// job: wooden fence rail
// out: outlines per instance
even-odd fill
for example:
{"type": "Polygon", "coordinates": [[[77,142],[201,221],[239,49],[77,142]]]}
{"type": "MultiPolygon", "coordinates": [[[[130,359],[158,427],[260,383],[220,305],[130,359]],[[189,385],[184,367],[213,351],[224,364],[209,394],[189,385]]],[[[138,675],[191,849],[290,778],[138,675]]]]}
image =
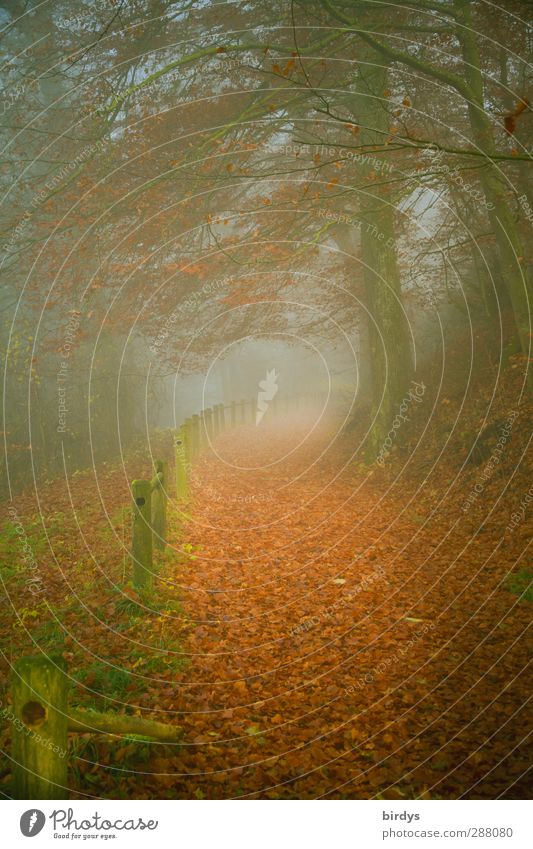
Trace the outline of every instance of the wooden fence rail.
{"type": "Polygon", "coordinates": [[[13,724],[12,741],[12,791],[15,799],[68,799],[68,732],[120,735],[139,735],[162,742],[177,743],[183,734],[180,728],[140,717],[68,708],[68,694],[70,682],[65,661],[61,656],[43,656],[23,658],[14,664],[11,687],[12,703],[11,710],[4,709],[3,714],[13,724]]]}

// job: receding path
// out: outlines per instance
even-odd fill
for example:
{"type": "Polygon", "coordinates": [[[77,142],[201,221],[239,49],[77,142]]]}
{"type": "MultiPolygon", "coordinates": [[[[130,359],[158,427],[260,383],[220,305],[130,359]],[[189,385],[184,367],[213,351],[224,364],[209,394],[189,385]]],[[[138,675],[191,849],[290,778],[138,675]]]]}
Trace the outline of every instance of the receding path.
{"type": "Polygon", "coordinates": [[[352,797],[493,797],[504,791],[526,765],[517,754],[511,764],[505,760],[523,736],[520,708],[524,700],[521,673],[527,660],[524,644],[516,642],[530,618],[514,596],[498,587],[506,566],[490,556],[493,547],[486,538],[465,550],[464,527],[457,527],[443,504],[440,521],[426,524],[423,496],[411,505],[408,478],[390,489],[385,474],[344,464],[350,458],[346,444],[329,446],[327,432],[309,432],[306,421],[294,421],[289,429],[247,426],[223,435],[197,466],[189,515],[174,545],[185,544],[195,557],[180,564],[174,576],[190,626],[185,648],[190,657],[175,694],[159,705],[177,711],[187,744],[175,757],[152,760],[154,791],[185,797],[337,798],[352,797]]]}

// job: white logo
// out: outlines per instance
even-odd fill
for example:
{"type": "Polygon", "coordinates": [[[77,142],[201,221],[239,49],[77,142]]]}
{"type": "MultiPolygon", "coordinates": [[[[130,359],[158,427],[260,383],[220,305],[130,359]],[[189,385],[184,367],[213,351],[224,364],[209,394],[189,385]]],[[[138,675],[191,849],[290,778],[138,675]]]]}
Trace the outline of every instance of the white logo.
{"type": "Polygon", "coordinates": [[[258,394],[256,417],[256,426],[260,423],[268,407],[268,403],[272,401],[278,390],[277,380],[278,376],[274,368],[266,373],[266,378],[258,383],[260,390],[258,394]]]}

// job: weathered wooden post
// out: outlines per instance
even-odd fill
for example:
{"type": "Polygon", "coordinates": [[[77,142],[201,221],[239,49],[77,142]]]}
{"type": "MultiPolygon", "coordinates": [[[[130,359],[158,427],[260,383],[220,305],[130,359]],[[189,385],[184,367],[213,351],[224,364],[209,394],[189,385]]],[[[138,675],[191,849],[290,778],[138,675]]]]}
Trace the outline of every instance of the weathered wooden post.
{"type": "Polygon", "coordinates": [[[232,428],[236,428],[237,418],[237,405],[235,400],[232,400],[231,405],[231,424],[232,428]]]}
{"type": "Polygon", "coordinates": [[[153,558],[152,552],[151,504],[152,482],[147,480],[134,480],[131,485],[133,501],[132,516],[132,548],[131,557],[133,568],[133,584],[139,588],[150,586],[152,579],[153,558]]]}
{"type": "Polygon", "coordinates": [[[209,445],[213,438],[213,421],[212,408],[209,408],[204,411],[205,429],[207,442],[209,445]]]}
{"type": "Polygon", "coordinates": [[[201,448],[200,441],[200,418],[198,414],[193,414],[191,418],[191,445],[190,447],[191,461],[196,460],[200,453],[201,448]]]}
{"type": "Polygon", "coordinates": [[[68,684],[65,660],[60,656],[22,658],[14,664],[12,682],[12,720],[13,794],[16,799],[40,800],[49,799],[67,799],[69,795],[67,784],[67,727],[68,715],[67,704],[68,684]]]}
{"type": "Polygon", "coordinates": [[[177,431],[175,439],[175,464],[176,486],[176,492],[178,500],[186,501],[188,498],[187,452],[185,443],[186,437],[185,429],[182,425],[177,431]]]}
{"type": "Polygon", "coordinates": [[[204,450],[206,443],[206,427],[205,420],[204,411],[201,411],[198,416],[199,429],[198,433],[199,439],[198,437],[199,452],[200,454],[204,450]]]}
{"type": "Polygon", "coordinates": [[[168,495],[167,496],[168,478],[168,464],[162,460],[156,460],[154,463],[154,469],[155,475],[152,481],[152,488],[151,499],[153,542],[156,549],[164,552],[166,544],[166,514],[168,495]]]}
{"type": "Polygon", "coordinates": [[[219,435],[220,431],[220,425],[219,408],[218,404],[213,406],[212,411],[212,420],[213,438],[215,438],[219,435]]]}
{"type": "Polygon", "coordinates": [[[184,430],[184,434],[185,440],[184,444],[186,463],[190,466],[192,459],[192,418],[186,418],[183,426],[184,430]]]}

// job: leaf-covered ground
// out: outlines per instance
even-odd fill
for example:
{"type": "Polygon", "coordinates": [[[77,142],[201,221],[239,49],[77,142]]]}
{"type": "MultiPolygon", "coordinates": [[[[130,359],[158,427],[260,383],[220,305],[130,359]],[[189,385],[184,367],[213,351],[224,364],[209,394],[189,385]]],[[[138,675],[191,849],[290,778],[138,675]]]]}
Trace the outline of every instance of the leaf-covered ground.
{"type": "MultiPolygon", "coordinates": [[[[131,455],[127,468],[105,468],[39,489],[40,500],[27,493],[13,502],[37,561],[44,592],[32,596],[21,560],[21,541],[7,520],[1,557],[5,584],[2,635],[5,704],[9,663],[22,654],[40,650],[65,654],[72,678],[71,704],[145,715],[183,727],[182,746],[81,735],[71,737],[70,784],[74,796],[190,798],[459,798],[521,797],[527,795],[527,629],[531,619],[527,546],[531,537],[533,510],[509,531],[510,517],[529,487],[529,464],[523,457],[530,411],[522,407],[502,464],[484,480],[482,494],[465,513],[461,507],[483,472],[485,462],[465,465],[457,436],[432,470],[435,444],[411,454],[404,445],[385,469],[354,463],[352,454],[360,435],[356,430],[332,441],[330,429],[313,428],[310,415],[225,432],[197,464],[185,513],[171,500],[168,551],[158,559],[159,577],[152,593],[140,598],[128,584],[128,480],[150,472],[146,457],[131,455]],[[38,511],[51,540],[48,547],[38,511]]],[[[3,749],[10,751],[9,722],[2,731],[3,749]]],[[[3,770],[4,793],[9,794],[9,761],[3,770]]]]}

